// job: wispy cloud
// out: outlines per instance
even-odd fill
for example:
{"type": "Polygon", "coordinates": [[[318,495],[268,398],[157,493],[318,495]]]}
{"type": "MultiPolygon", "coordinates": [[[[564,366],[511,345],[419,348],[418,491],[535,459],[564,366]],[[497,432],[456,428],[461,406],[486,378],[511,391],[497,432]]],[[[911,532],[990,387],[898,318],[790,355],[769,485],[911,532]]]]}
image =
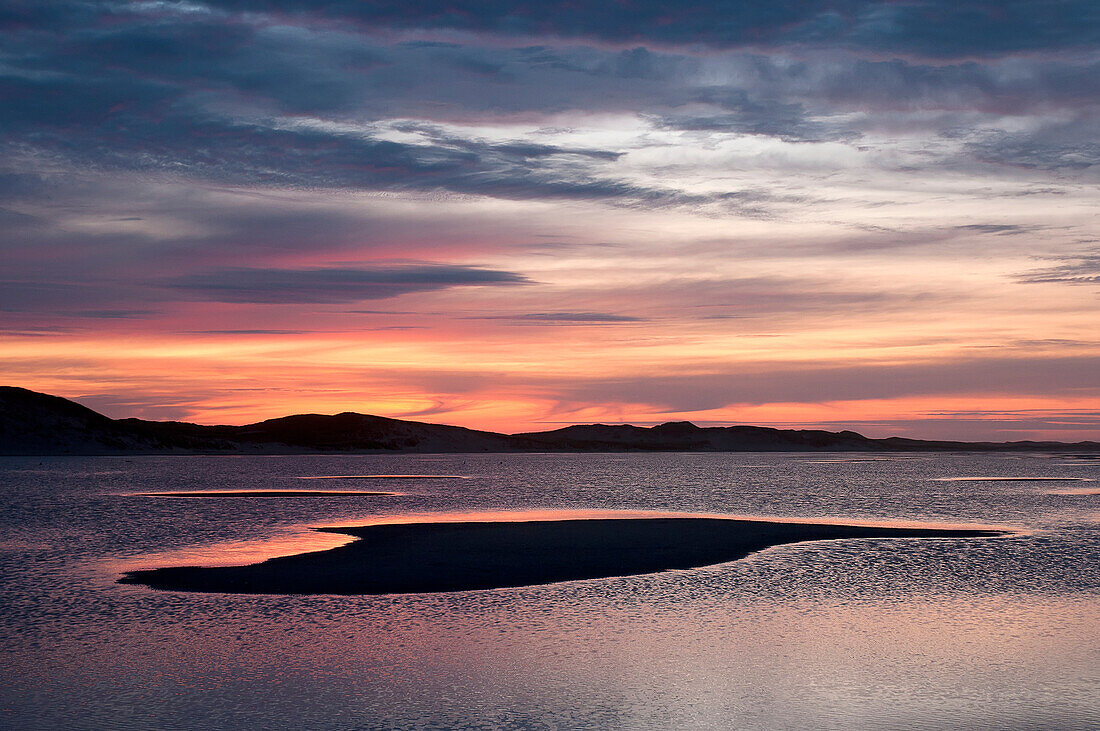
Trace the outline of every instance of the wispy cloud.
{"type": "Polygon", "coordinates": [[[981,224],[967,224],[954,227],[959,231],[1006,236],[1012,236],[1030,233],[1036,230],[1035,226],[1015,224],[985,223],[981,224]]]}
{"type": "Polygon", "coordinates": [[[301,335],[308,332],[303,330],[260,329],[227,329],[225,330],[195,330],[187,331],[188,334],[205,335],[301,335]]]}
{"type": "Polygon", "coordinates": [[[1017,276],[1018,281],[1034,284],[1039,283],[1058,283],[1082,285],[1095,284],[1100,284],[1100,248],[1074,256],[1065,258],[1062,263],[1055,266],[1034,269],[1017,276]]]}

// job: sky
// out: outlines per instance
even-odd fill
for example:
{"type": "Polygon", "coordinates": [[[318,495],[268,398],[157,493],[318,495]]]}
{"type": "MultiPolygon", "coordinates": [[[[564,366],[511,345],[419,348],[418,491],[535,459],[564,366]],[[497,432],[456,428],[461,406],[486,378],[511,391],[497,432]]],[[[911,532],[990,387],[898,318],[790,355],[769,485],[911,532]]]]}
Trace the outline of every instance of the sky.
{"type": "Polygon", "coordinates": [[[853,429],[869,435],[964,439],[1100,439],[1100,4],[1092,0],[681,0],[369,2],[301,0],[104,1],[0,0],[0,382],[65,396],[109,415],[236,425],[289,414],[351,411],[507,432],[545,430],[576,423],[694,423],[853,429]]]}

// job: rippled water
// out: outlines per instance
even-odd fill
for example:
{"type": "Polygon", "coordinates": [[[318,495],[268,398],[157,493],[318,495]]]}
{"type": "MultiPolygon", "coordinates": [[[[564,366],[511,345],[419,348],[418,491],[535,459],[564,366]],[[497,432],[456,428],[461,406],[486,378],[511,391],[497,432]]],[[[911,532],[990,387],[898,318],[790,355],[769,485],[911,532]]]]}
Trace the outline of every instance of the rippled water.
{"type": "Polygon", "coordinates": [[[442,727],[569,728],[1100,728],[1100,462],[1039,455],[883,455],[664,454],[660,455],[558,455],[48,458],[0,458],[0,591],[0,726],[14,728],[401,728],[442,727]],[[123,569],[180,563],[237,563],[334,545],[347,538],[307,529],[404,517],[520,510],[661,511],[849,520],[1001,525],[1020,530],[1006,539],[852,540],[779,546],[733,563],[683,571],[493,591],[376,597],[260,596],[172,593],[113,583],[123,569]],[[315,489],[396,494],[178,499],[137,493],[312,489],[305,477],[327,477],[315,489]]]}

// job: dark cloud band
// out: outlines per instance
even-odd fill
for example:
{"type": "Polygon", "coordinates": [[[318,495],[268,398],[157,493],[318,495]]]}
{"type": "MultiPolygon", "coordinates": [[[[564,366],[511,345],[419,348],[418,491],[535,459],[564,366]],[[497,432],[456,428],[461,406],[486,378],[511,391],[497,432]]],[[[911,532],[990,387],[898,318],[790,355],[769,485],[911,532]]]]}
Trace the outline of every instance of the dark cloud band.
{"type": "Polygon", "coordinates": [[[581,384],[562,383],[549,386],[566,403],[614,402],[646,404],[672,413],[716,409],[736,404],[814,403],[952,394],[1056,394],[1086,396],[1100,394],[1095,374],[1100,372],[1100,359],[1094,356],[996,358],[897,365],[846,364],[797,368],[782,366],[766,370],[746,368],[717,373],[594,379],[581,384]]]}
{"type": "Polygon", "coordinates": [[[1034,50],[1095,47],[1100,40],[1100,8],[1090,0],[1014,1],[993,3],[976,0],[914,0],[904,3],[881,0],[782,0],[747,2],[740,0],[638,0],[581,4],[560,0],[519,4],[505,0],[423,0],[401,3],[289,0],[216,0],[212,4],[226,10],[307,16],[318,20],[349,21],[376,28],[454,30],[512,36],[544,36],[623,43],[651,43],[676,46],[752,47],[779,43],[840,46],[941,57],[1034,50]]]}
{"type": "Polygon", "coordinates": [[[267,304],[344,303],[391,298],[410,293],[434,291],[460,286],[511,285],[530,283],[528,279],[513,272],[454,265],[424,264],[374,268],[260,269],[254,268],[229,268],[207,273],[191,274],[168,282],[167,286],[197,299],[221,302],[267,304]]]}

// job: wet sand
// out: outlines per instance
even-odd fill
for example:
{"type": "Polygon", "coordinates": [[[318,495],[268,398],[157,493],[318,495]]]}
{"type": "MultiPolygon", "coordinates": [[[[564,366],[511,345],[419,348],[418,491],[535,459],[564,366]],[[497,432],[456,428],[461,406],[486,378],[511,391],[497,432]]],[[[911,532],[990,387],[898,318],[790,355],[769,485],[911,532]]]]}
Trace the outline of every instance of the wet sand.
{"type": "Polygon", "coordinates": [[[261,594],[376,594],[441,592],[502,588],[692,568],[733,561],[772,546],[804,541],[855,538],[935,538],[1003,536],[1002,531],[974,529],[905,528],[687,517],[537,521],[388,524],[318,530],[355,536],[358,540],[334,549],[275,558],[248,566],[212,567],[175,567],[127,572],[119,582],[167,590],[261,594]]]}

